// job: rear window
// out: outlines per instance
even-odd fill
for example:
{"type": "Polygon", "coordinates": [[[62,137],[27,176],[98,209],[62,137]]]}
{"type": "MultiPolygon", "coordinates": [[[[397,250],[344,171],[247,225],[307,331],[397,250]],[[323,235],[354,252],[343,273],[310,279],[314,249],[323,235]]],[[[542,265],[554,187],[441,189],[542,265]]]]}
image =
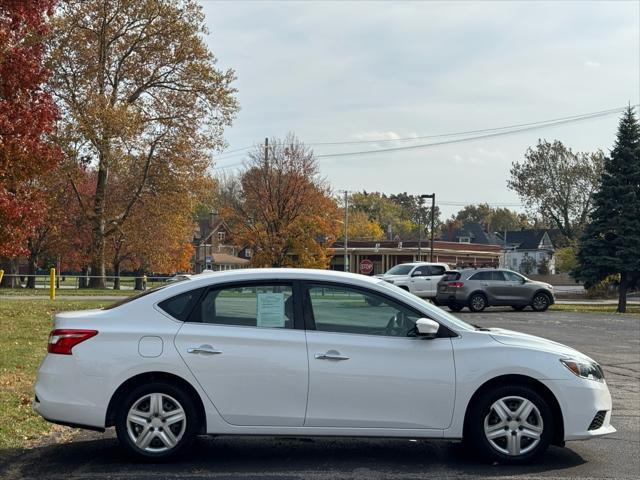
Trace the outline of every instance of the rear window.
{"type": "Polygon", "coordinates": [[[447,271],[449,272],[445,272],[445,274],[443,278],[443,281],[456,281],[460,279],[460,273],[455,271],[447,271]]]}

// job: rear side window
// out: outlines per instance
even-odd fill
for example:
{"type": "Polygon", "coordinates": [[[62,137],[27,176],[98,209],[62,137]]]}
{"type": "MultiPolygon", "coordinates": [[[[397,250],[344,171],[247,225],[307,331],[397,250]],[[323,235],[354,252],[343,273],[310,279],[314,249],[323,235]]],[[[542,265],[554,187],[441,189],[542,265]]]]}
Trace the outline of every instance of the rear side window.
{"type": "Polygon", "coordinates": [[[493,280],[492,276],[492,272],[484,271],[476,273],[469,278],[469,280],[493,280]]]}
{"type": "Polygon", "coordinates": [[[203,289],[196,289],[175,296],[163,301],[158,304],[160,308],[173,317],[182,321],[186,321],[195,304],[201,296],[203,289]]]}
{"type": "Polygon", "coordinates": [[[258,284],[254,285],[248,285],[213,288],[207,291],[200,302],[194,309],[189,319],[190,322],[195,322],[233,326],[242,326],[270,328],[294,328],[294,311],[292,285],[288,284],[258,284]]]}
{"type": "Polygon", "coordinates": [[[443,266],[439,266],[435,265],[436,266],[431,266],[429,267],[431,276],[437,276],[445,274],[445,269],[443,266]]]}
{"type": "Polygon", "coordinates": [[[448,271],[450,272],[446,272],[443,278],[443,281],[456,281],[460,279],[460,273],[455,271],[448,271]]]}

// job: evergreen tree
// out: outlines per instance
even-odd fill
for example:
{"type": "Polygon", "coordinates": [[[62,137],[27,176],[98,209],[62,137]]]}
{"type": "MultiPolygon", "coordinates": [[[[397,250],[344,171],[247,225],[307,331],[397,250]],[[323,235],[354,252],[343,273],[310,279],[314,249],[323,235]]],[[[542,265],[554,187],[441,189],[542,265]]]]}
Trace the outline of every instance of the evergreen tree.
{"type": "Polygon", "coordinates": [[[594,209],[591,220],[584,233],[577,256],[578,266],[573,272],[575,277],[584,281],[587,288],[609,276],[617,273],[620,277],[618,312],[626,312],[626,292],[640,281],[640,127],[633,108],[628,107],[620,121],[616,141],[610,157],[606,159],[598,191],[593,195],[594,209]]]}

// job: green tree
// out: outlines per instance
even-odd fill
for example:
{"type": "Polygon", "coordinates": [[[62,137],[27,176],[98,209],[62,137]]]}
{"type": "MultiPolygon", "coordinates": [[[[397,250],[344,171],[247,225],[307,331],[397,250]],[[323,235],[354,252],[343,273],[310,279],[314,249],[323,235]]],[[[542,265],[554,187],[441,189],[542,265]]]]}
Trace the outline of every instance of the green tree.
{"type": "Polygon", "coordinates": [[[576,259],[577,248],[574,246],[568,246],[559,248],[554,253],[555,257],[555,261],[556,271],[559,273],[568,273],[572,271],[577,265],[577,257],[576,259]]]}
{"type": "Polygon", "coordinates": [[[459,221],[462,225],[465,223],[479,223],[489,232],[501,232],[507,230],[518,230],[531,227],[531,222],[526,214],[517,212],[507,208],[497,207],[492,207],[486,204],[468,205],[463,208],[455,215],[454,219],[459,221]]]}
{"type": "Polygon", "coordinates": [[[610,158],[606,159],[597,192],[593,194],[594,211],[582,237],[577,256],[578,266],[573,272],[575,277],[584,281],[587,288],[598,283],[609,275],[616,274],[620,276],[618,312],[625,312],[627,290],[637,284],[640,277],[640,128],[633,109],[629,106],[620,120],[616,140],[610,158]]]}
{"type": "Polygon", "coordinates": [[[535,148],[529,148],[525,154],[525,159],[522,163],[514,162],[510,171],[511,177],[507,183],[508,187],[516,192],[524,203],[532,216],[539,215],[546,219],[568,239],[573,242],[578,239],[586,224],[593,207],[592,194],[596,189],[601,172],[604,155],[601,151],[590,153],[573,152],[556,139],[551,143],[545,140],[539,140],[535,148]]]}

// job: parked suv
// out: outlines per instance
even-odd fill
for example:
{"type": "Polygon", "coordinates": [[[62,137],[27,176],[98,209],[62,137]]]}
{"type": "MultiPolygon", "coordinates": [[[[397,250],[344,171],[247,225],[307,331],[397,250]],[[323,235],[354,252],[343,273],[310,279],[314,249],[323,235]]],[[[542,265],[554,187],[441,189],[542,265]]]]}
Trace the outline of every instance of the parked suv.
{"type": "Polygon", "coordinates": [[[479,312],[490,306],[510,306],[514,309],[520,311],[530,305],[534,311],[544,311],[555,302],[552,286],[546,283],[531,280],[518,273],[504,269],[463,269],[465,270],[447,271],[438,284],[437,302],[442,305],[447,305],[451,311],[459,311],[466,307],[475,312],[479,312]]]}
{"type": "Polygon", "coordinates": [[[422,298],[429,298],[435,300],[438,282],[442,279],[445,273],[449,268],[448,264],[440,263],[416,262],[396,265],[390,269],[383,275],[379,278],[406,290],[422,298]]]}

